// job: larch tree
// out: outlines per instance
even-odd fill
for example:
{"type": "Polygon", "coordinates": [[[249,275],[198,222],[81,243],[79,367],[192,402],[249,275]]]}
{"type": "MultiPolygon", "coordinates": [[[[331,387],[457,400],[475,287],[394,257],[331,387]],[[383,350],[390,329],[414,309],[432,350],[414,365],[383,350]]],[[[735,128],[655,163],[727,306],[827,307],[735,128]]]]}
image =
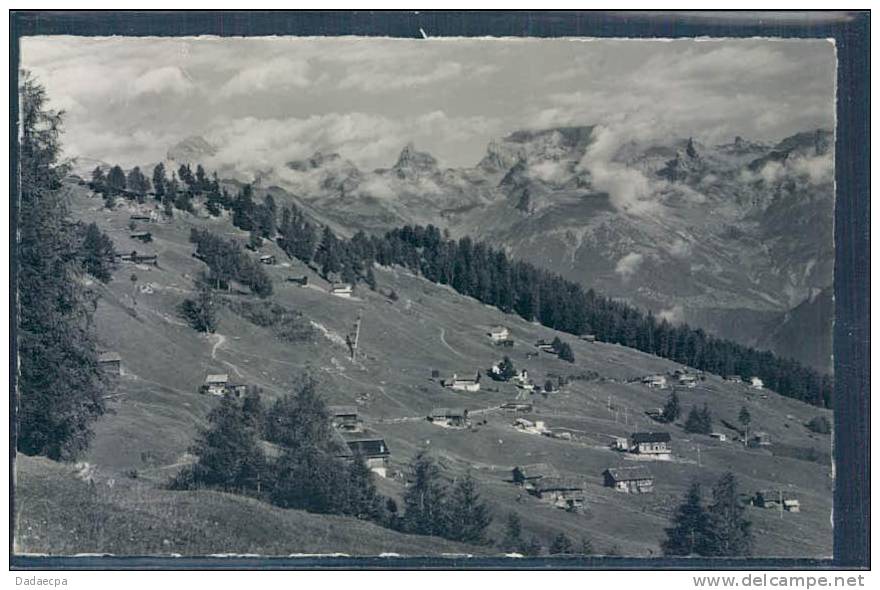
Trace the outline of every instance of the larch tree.
{"type": "Polygon", "coordinates": [[[58,163],[62,115],[48,109],[45,91],[27,72],[23,72],[20,88],[20,126],[18,225],[15,264],[18,371],[16,377],[15,433],[17,450],[28,455],[43,455],[56,460],[73,459],[87,448],[92,436],[92,424],[104,411],[103,395],[106,383],[98,366],[95,338],[92,331],[93,295],[84,289],[79,280],[81,266],[75,229],[58,189],[66,169],[58,163]]]}

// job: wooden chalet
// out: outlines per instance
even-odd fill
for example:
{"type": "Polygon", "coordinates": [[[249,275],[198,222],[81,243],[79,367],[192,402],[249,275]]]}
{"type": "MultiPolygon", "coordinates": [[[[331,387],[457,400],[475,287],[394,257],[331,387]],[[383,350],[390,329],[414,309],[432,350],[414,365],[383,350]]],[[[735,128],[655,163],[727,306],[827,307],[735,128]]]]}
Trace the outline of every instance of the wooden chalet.
{"type": "Polygon", "coordinates": [[[653,492],[654,484],[654,477],[645,467],[639,466],[634,467],[625,467],[609,468],[603,473],[605,486],[613,488],[617,491],[628,493],[648,493],[653,492]]]}
{"type": "Polygon", "coordinates": [[[752,500],[752,504],[757,507],[769,509],[780,509],[791,512],[800,512],[800,505],[799,500],[792,493],[780,490],[761,490],[756,493],[752,500]]]}
{"type": "Polygon", "coordinates": [[[214,395],[223,395],[226,393],[229,382],[228,374],[208,374],[206,377],[202,387],[204,392],[214,395]]]}
{"type": "Polygon", "coordinates": [[[640,455],[651,456],[659,458],[669,458],[672,452],[671,445],[671,435],[667,432],[639,432],[632,434],[630,438],[631,444],[630,448],[632,452],[640,455]]]}
{"type": "Polygon", "coordinates": [[[468,410],[464,408],[434,408],[428,417],[428,421],[436,425],[454,428],[464,428],[470,425],[470,421],[468,415],[468,410]]]}
{"type": "Polygon", "coordinates": [[[528,492],[534,496],[559,508],[574,512],[582,508],[585,502],[584,483],[574,478],[558,476],[549,476],[538,479],[528,492]]]}
{"type": "Polygon", "coordinates": [[[132,232],[129,238],[141,241],[145,243],[152,241],[152,237],[151,232],[132,232]]]}
{"type": "Polygon", "coordinates": [[[309,282],[307,274],[300,277],[288,277],[286,281],[297,284],[303,287],[307,286],[309,282]]]}
{"type": "Polygon", "coordinates": [[[770,446],[772,442],[771,436],[766,432],[760,431],[754,433],[750,439],[748,443],[750,447],[761,447],[770,446]]]}
{"type": "Polygon", "coordinates": [[[266,265],[276,265],[276,259],[274,255],[268,254],[266,255],[262,255],[258,258],[260,263],[266,265]]]}
{"type": "Polygon", "coordinates": [[[357,456],[362,456],[370,470],[382,477],[387,477],[387,468],[390,457],[390,450],[382,437],[369,437],[365,436],[363,437],[344,437],[346,448],[340,454],[341,457],[351,459],[357,456]]]}
{"type": "Polygon", "coordinates": [[[507,327],[501,326],[494,326],[489,330],[487,334],[490,339],[495,343],[500,343],[509,339],[510,333],[507,327]]]}
{"type": "Polygon", "coordinates": [[[332,425],[338,430],[348,432],[358,432],[362,431],[363,424],[359,417],[357,408],[354,406],[345,406],[338,405],[334,406],[329,406],[328,409],[331,419],[332,425]]]}
{"type": "Polygon", "coordinates": [[[441,385],[448,388],[461,391],[475,392],[480,390],[480,376],[478,372],[472,377],[460,377],[456,374],[454,374],[449,378],[442,380],[441,385]]]}
{"type": "Polygon", "coordinates": [[[511,402],[507,402],[501,405],[501,409],[508,412],[519,413],[528,413],[533,411],[533,404],[529,402],[519,401],[513,401],[511,402]]]}
{"type": "Polygon", "coordinates": [[[121,356],[116,352],[107,351],[99,354],[97,360],[99,368],[106,373],[117,375],[121,374],[121,356]]]}

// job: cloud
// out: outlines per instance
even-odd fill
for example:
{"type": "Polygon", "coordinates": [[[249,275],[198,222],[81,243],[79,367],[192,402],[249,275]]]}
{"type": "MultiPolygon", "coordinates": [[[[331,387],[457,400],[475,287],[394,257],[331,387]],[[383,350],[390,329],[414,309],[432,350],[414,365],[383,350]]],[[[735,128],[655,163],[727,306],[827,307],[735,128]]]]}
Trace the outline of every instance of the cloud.
{"type": "MultiPolygon", "coordinates": [[[[274,161],[327,143],[370,165],[392,160],[410,138],[450,167],[478,162],[489,140],[522,128],[600,124],[618,135],[642,140],[694,136],[708,142],[740,135],[751,139],[776,140],[799,131],[834,125],[834,49],[824,40],[771,41],[759,39],[694,41],[527,39],[414,40],[346,37],[342,38],[156,38],[27,37],[21,42],[23,62],[46,86],[52,104],[67,109],[64,144],[96,150],[82,155],[113,160],[121,141],[102,132],[110,128],[120,137],[148,128],[157,138],[220,134],[229,139],[228,155],[251,159],[257,156],[274,161]],[[250,155],[235,147],[225,124],[244,134],[241,143],[259,150],[250,155]],[[349,147],[337,142],[348,124],[355,135],[349,147]],[[279,140],[268,140],[273,125],[278,125],[279,140]],[[325,131],[314,126],[321,122],[331,126],[325,131]],[[254,132],[239,122],[256,124],[254,132]]],[[[651,212],[651,204],[643,197],[654,180],[627,173],[614,165],[612,145],[601,155],[593,153],[593,174],[625,211],[651,212]]],[[[144,163],[164,153],[170,145],[147,146],[132,140],[122,151],[144,163]]],[[[535,170],[536,174],[552,177],[553,170],[535,170]]],[[[808,170],[823,174],[820,162],[808,170]]]]}
{"type": "Polygon", "coordinates": [[[180,68],[169,66],[159,68],[147,71],[133,81],[130,88],[130,92],[132,96],[147,94],[163,94],[167,93],[176,94],[186,94],[192,91],[194,87],[192,83],[186,76],[180,68]]]}
{"type": "Polygon", "coordinates": [[[625,281],[632,277],[637,271],[643,262],[644,258],[642,254],[634,252],[630,252],[619,260],[618,261],[615,268],[615,272],[621,276],[625,281]]]}
{"type": "Polygon", "coordinates": [[[218,93],[219,97],[229,97],[259,92],[271,89],[276,91],[308,87],[312,81],[310,77],[311,68],[306,61],[281,57],[242,70],[237,73],[221,86],[218,93]]]}
{"type": "Polygon", "coordinates": [[[674,305],[673,307],[659,311],[657,315],[658,320],[664,320],[672,324],[679,324],[684,322],[685,318],[684,310],[681,305],[674,305]]]}

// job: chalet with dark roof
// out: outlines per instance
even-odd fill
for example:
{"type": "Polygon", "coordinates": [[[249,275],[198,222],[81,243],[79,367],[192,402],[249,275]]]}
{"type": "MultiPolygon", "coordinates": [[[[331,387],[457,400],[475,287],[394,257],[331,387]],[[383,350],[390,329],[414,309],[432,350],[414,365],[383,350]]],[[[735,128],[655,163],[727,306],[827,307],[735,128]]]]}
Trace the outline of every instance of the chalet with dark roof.
{"type": "Polygon", "coordinates": [[[603,473],[605,486],[613,488],[617,491],[628,493],[648,493],[653,492],[654,484],[654,478],[647,468],[640,466],[634,467],[625,467],[609,468],[603,473]]]}
{"type": "Polygon", "coordinates": [[[659,458],[669,458],[672,452],[671,445],[671,435],[667,432],[639,432],[631,434],[631,451],[634,453],[647,456],[653,456],[659,458]]]}

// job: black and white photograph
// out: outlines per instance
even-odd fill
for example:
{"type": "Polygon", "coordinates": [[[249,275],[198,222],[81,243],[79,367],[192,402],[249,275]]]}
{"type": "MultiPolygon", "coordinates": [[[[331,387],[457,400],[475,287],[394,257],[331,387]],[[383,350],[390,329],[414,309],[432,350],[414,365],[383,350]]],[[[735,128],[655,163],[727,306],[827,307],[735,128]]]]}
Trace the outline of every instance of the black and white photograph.
{"type": "Polygon", "coordinates": [[[20,37],[17,64],[17,197],[14,204],[14,553],[22,556],[284,557],[324,556],[386,558],[468,558],[833,559],[835,477],[835,222],[838,116],[838,46],[833,38],[702,36],[690,38],[438,36],[423,28],[416,38],[356,35],[146,35],[34,34],[20,37]]]}

